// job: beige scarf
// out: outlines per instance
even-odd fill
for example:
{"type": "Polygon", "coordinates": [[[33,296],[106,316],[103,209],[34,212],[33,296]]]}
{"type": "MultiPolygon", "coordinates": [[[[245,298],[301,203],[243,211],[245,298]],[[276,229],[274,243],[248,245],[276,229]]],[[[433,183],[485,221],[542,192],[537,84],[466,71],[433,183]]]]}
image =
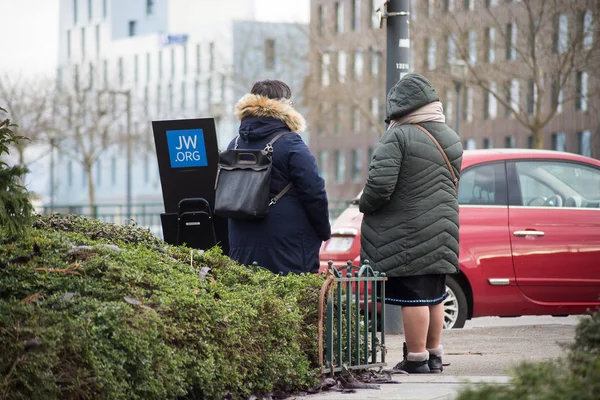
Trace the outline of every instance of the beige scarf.
{"type": "Polygon", "coordinates": [[[389,127],[390,128],[397,125],[413,124],[432,121],[445,123],[445,117],[443,111],[443,104],[439,101],[435,101],[419,108],[412,112],[399,119],[392,120],[389,127]]]}

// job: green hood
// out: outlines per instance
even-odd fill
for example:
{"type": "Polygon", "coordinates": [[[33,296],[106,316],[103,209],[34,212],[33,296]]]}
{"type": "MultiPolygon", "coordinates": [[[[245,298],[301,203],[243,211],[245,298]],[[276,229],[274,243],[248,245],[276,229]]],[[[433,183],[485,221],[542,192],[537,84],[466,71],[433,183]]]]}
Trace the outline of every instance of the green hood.
{"type": "Polygon", "coordinates": [[[430,82],[422,75],[415,73],[409,73],[396,83],[391,89],[388,94],[387,101],[387,116],[386,123],[393,119],[398,119],[403,117],[413,111],[425,105],[435,101],[439,101],[439,97],[430,82]]]}

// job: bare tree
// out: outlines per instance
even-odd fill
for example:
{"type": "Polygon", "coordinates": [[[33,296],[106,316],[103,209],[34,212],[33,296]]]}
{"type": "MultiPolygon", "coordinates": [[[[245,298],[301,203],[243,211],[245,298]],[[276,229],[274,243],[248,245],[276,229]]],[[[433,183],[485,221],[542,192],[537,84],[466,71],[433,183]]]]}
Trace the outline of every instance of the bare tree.
{"type": "MultiPolygon", "coordinates": [[[[464,59],[468,70],[466,85],[479,87],[495,99],[522,125],[533,134],[533,148],[544,148],[544,129],[564,104],[576,101],[576,108],[585,109],[593,98],[598,98],[598,71],[600,67],[599,25],[600,21],[600,0],[576,0],[570,1],[548,0],[524,0],[501,7],[480,4],[476,6],[486,9],[485,13],[447,13],[447,18],[436,21],[441,34],[448,38],[448,48],[455,47],[455,53],[449,56],[464,59]],[[519,98],[519,89],[525,87],[526,95],[525,108],[519,98]]],[[[440,70],[438,74],[447,74],[448,70],[440,70]]]]}
{"type": "Polygon", "coordinates": [[[16,133],[29,139],[17,142],[12,145],[17,157],[17,161],[19,165],[27,166],[36,161],[35,157],[30,156],[33,152],[27,150],[33,146],[48,145],[50,134],[53,124],[51,112],[52,107],[54,84],[49,78],[43,77],[26,78],[18,76],[5,75],[0,78],[0,98],[8,111],[15,121],[19,121],[18,126],[14,128],[16,133]]]}
{"type": "Polygon", "coordinates": [[[108,149],[122,144],[127,145],[127,141],[131,139],[131,120],[132,116],[131,93],[106,88],[102,89],[96,89],[93,84],[93,77],[86,77],[85,81],[89,82],[88,86],[82,87],[79,75],[75,72],[71,84],[65,85],[57,90],[54,95],[53,119],[55,123],[52,138],[61,153],[81,166],[87,178],[89,205],[94,206],[96,202],[94,167],[108,149]]]}

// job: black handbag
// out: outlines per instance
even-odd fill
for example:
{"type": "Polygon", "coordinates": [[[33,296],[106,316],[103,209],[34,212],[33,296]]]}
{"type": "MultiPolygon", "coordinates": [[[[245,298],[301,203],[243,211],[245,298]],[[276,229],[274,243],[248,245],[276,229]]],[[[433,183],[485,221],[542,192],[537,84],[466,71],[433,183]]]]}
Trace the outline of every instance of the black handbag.
{"type": "Polygon", "coordinates": [[[237,148],[239,136],[236,140],[234,149],[224,151],[220,153],[215,185],[215,201],[214,214],[225,218],[240,219],[254,219],[263,218],[267,215],[269,207],[274,204],[291,189],[293,183],[290,183],[272,199],[269,195],[271,182],[273,143],[283,135],[290,132],[283,132],[274,137],[263,150],[241,150],[237,148]]]}

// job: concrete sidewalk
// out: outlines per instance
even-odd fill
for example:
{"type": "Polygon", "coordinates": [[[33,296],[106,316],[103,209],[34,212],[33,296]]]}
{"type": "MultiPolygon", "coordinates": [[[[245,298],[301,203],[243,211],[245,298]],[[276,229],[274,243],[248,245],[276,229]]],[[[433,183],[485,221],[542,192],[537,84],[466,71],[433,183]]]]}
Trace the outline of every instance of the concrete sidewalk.
{"type": "MultiPolygon", "coordinates": [[[[327,392],[294,398],[303,400],[374,399],[453,399],[464,385],[479,385],[483,383],[508,384],[511,370],[523,361],[539,362],[557,358],[565,353],[560,345],[574,341],[575,324],[557,324],[517,326],[486,327],[444,331],[443,342],[445,350],[444,363],[451,363],[442,374],[412,375],[393,375],[396,384],[381,384],[379,390],[369,389],[361,389],[353,393],[327,392]]],[[[386,358],[387,368],[391,368],[402,359],[402,345],[404,341],[403,335],[386,335],[387,354],[386,358]]]]}

